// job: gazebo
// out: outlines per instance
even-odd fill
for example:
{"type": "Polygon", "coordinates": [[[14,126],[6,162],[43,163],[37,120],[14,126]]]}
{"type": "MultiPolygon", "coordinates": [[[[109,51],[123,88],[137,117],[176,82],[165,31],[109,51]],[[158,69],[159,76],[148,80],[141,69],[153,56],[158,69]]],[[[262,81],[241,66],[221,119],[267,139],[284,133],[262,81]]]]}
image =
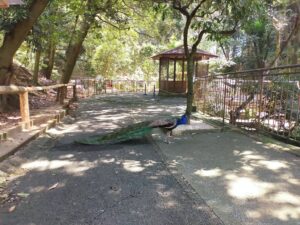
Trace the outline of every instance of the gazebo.
{"type": "MultiPolygon", "coordinates": [[[[187,63],[185,55],[183,46],[180,46],[173,49],[162,52],[152,57],[155,60],[159,60],[159,94],[172,95],[185,95],[187,91],[187,73],[186,69],[187,67],[187,63]]],[[[194,77],[200,77],[208,75],[208,64],[201,63],[200,61],[207,60],[211,58],[219,57],[218,56],[198,48],[194,57],[194,66],[195,70],[194,73],[194,77]]]]}

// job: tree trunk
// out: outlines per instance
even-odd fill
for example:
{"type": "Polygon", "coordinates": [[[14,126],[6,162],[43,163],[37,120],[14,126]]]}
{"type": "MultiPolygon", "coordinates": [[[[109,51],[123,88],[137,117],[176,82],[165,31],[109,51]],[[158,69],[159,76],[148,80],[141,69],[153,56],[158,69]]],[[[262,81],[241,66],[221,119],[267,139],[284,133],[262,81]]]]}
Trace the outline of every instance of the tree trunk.
{"type": "Polygon", "coordinates": [[[67,84],[70,80],[71,77],[78,58],[82,49],[82,46],[90,28],[90,27],[94,20],[94,15],[86,15],[81,22],[79,29],[79,30],[74,31],[68,47],[66,51],[65,62],[65,64],[63,70],[63,74],[61,79],[61,83],[67,84]]]}
{"type": "Polygon", "coordinates": [[[41,53],[41,49],[37,49],[35,55],[35,62],[34,66],[33,81],[34,85],[38,85],[38,81],[39,69],[40,63],[41,53]]]}
{"type": "Polygon", "coordinates": [[[186,114],[188,118],[189,121],[193,108],[194,91],[193,84],[194,68],[193,57],[191,56],[190,55],[187,59],[187,79],[188,83],[187,85],[188,89],[187,94],[187,101],[186,114]]]}
{"type": "MultiPolygon", "coordinates": [[[[80,22],[77,16],[77,21],[79,21],[79,30],[75,28],[72,34],[72,36],[67,49],[66,52],[65,60],[65,64],[63,70],[63,74],[61,78],[60,83],[67,84],[70,80],[75,66],[78,58],[82,49],[82,46],[85,39],[91,26],[95,19],[95,14],[85,14],[80,22]]],[[[58,101],[62,102],[63,100],[66,96],[66,89],[62,88],[58,90],[57,95],[57,101],[58,101]]],[[[86,8],[90,8],[92,1],[88,1],[88,7],[86,8]]]]}
{"type": "MultiPolygon", "coordinates": [[[[50,0],[34,0],[29,8],[27,17],[23,20],[19,21],[9,32],[5,34],[2,46],[0,48],[0,85],[9,85],[11,81],[13,75],[12,66],[13,58],[16,52],[19,48],[31,29],[34,24],[46,7],[49,1],[50,0]]],[[[4,111],[7,107],[7,103],[6,96],[2,95],[0,99],[0,111],[4,111]]]]}
{"type": "Polygon", "coordinates": [[[46,79],[50,80],[51,78],[52,73],[54,65],[55,55],[56,51],[56,47],[53,41],[51,41],[45,57],[43,61],[44,67],[43,67],[41,72],[45,77],[46,79]]]}

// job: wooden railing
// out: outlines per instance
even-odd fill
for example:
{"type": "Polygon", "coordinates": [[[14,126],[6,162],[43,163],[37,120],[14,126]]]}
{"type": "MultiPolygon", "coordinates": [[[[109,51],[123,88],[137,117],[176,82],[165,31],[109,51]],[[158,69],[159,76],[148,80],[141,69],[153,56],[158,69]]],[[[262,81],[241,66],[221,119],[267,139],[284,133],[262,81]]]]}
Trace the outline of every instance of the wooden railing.
{"type": "MultiPolygon", "coordinates": [[[[76,85],[74,84],[58,84],[56,85],[47,86],[33,87],[28,87],[12,86],[14,85],[8,86],[0,86],[0,95],[15,94],[19,94],[20,106],[20,112],[23,124],[24,124],[25,129],[30,129],[31,127],[30,112],[29,105],[29,101],[28,94],[32,92],[39,91],[49,90],[52,89],[58,89],[59,92],[64,93],[65,89],[69,86],[73,86],[73,99],[77,99],[76,92],[76,85]]],[[[62,105],[66,96],[65,94],[60,94],[60,96],[58,100],[62,105]]]]}

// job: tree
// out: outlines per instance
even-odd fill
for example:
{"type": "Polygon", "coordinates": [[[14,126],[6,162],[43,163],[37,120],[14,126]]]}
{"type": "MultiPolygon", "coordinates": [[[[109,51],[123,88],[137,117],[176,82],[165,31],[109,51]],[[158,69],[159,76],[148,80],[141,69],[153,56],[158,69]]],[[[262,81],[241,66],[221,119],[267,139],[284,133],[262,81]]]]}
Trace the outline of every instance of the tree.
{"type": "Polygon", "coordinates": [[[170,0],[166,1],[162,1],[169,4],[174,9],[178,11],[185,19],[185,23],[183,31],[183,41],[187,63],[187,72],[188,84],[187,101],[186,114],[189,118],[191,114],[193,106],[193,99],[194,95],[193,86],[193,80],[194,66],[193,57],[196,52],[198,46],[203,39],[204,35],[208,35],[210,38],[219,39],[223,36],[226,36],[234,34],[238,26],[240,21],[248,15],[247,10],[250,14],[251,5],[257,1],[219,0],[186,0],[182,1],[178,0],[170,0]]]}
{"type": "MultiPolygon", "coordinates": [[[[50,0],[33,0],[27,9],[23,12],[24,14],[14,23],[9,26],[5,27],[6,29],[3,42],[0,48],[0,85],[9,85],[13,75],[12,66],[14,56],[16,52],[19,48],[25,39],[35,23],[48,4],[50,0]]],[[[7,105],[6,102],[6,96],[2,95],[0,99],[0,111],[4,111],[7,105]]]]}

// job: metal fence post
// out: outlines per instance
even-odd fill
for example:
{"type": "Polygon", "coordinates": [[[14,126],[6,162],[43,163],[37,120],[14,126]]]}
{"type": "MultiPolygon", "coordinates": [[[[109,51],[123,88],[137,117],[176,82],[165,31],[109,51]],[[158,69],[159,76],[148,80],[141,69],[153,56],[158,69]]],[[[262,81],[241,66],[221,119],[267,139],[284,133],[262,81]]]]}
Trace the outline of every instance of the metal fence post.
{"type": "Polygon", "coordinates": [[[264,73],[265,72],[262,72],[261,77],[259,79],[259,89],[260,87],[259,96],[259,110],[257,124],[257,129],[260,129],[261,116],[262,110],[262,103],[263,89],[264,73]]]}
{"type": "Polygon", "coordinates": [[[224,94],[223,105],[223,119],[222,117],[223,126],[225,126],[225,122],[226,110],[226,102],[227,88],[227,84],[226,86],[227,82],[227,76],[225,79],[224,88],[225,86],[224,90],[224,94]]]}

